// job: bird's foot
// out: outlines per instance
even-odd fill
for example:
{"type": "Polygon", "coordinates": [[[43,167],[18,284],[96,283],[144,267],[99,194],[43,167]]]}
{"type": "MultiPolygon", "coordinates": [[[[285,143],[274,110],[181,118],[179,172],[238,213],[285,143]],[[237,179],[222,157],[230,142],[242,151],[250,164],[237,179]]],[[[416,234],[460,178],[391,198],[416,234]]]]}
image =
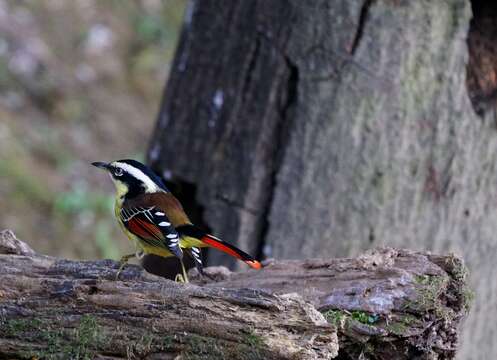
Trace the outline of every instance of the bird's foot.
{"type": "Polygon", "coordinates": [[[120,266],[116,274],[116,276],[115,280],[119,280],[119,276],[122,271],[130,259],[136,256],[136,254],[127,254],[129,255],[124,255],[120,260],[119,262],[120,266]]]}
{"type": "Polygon", "coordinates": [[[186,282],[182,274],[177,274],[175,277],[174,281],[180,283],[186,283],[187,281],[186,282]]]}
{"type": "Polygon", "coordinates": [[[182,270],[182,278],[184,283],[189,283],[189,279],[188,278],[186,269],[182,260],[181,258],[180,261],[180,262],[182,270]]]}

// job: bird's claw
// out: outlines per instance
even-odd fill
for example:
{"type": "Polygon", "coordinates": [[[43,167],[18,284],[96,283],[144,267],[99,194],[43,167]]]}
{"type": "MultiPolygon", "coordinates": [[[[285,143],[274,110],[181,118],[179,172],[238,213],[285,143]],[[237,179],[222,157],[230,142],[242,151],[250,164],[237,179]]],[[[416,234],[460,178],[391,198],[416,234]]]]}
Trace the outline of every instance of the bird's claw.
{"type": "Polygon", "coordinates": [[[122,262],[120,265],[120,266],[116,274],[115,281],[119,280],[119,277],[123,269],[126,265],[127,264],[126,262],[122,262]]]}
{"type": "Polygon", "coordinates": [[[180,283],[185,283],[185,280],[182,274],[177,274],[175,277],[174,281],[180,283]]]}
{"type": "Polygon", "coordinates": [[[184,283],[189,283],[189,281],[183,261],[180,258],[181,270],[182,268],[182,273],[178,273],[175,277],[175,282],[184,283]]]}
{"type": "Polygon", "coordinates": [[[122,257],[121,258],[119,262],[120,265],[116,274],[115,280],[119,280],[119,276],[124,268],[127,264],[129,260],[130,259],[136,256],[135,254],[128,254],[130,255],[125,255],[122,257]]]}
{"type": "Polygon", "coordinates": [[[182,260],[181,258],[180,261],[181,267],[182,271],[182,274],[178,274],[177,275],[175,279],[175,281],[177,277],[178,279],[178,275],[180,275],[180,276],[183,281],[180,281],[184,283],[189,283],[189,279],[188,278],[186,269],[182,260]]]}

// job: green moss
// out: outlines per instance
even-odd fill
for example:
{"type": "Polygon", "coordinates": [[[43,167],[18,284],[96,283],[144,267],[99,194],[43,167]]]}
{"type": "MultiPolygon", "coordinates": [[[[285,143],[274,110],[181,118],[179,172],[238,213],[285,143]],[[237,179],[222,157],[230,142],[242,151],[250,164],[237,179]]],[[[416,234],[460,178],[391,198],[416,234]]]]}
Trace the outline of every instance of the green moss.
{"type": "Polygon", "coordinates": [[[386,330],[391,334],[393,334],[399,336],[405,336],[408,329],[408,325],[410,325],[403,320],[405,319],[399,319],[401,320],[392,321],[385,325],[385,330],[386,330]]]}
{"type": "Polygon", "coordinates": [[[42,331],[41,336],[47,345],[47,349],[36,355],[46,359],[67,358],[82,360],[89,360],[94,358],[94,351],[102,339],[100,335],[100,328],[95,318],[90,315],[83,315],[77,328],[71,331],[60,329],[53,329],[50,327],[42,331]]]}
{"type": "Polygon", "coordinates": [[[422,275],[424,276],[415,276],[415,282],[421,286],[418,290],[418,298],[410,305],[414,305],[417,309],[433,310],[440,302],[439,297],[441,293],[446,287],[447,283],[447,279],[440,276],[422,275]]]}
{"type": "Polygon", "coordinates": [[[46,345],[46,349],[39,352],[35,353],[35,356],[46,359],[57,359],[64,355],[71,356],[71,349],[69,344],[65,336],[65,332],[61,329],[57,330],[41,330],[41,338],[46,345]]]}
{"type": "Polygon", "coordinates": [[[182,359],[189,360],[197,360],[204,359],[208,360],[221,359],[256,360],[265,359],[266,349],[262,337],[250,330],[248,330],[244,336],[245,341],[241,344],[233,343],[215,338],[190,333],[188,334],[165,335],[154,333],[146,333],[137,341],[128,341],[127,348],[128,356],[132,358],[142,358],[152,352],[163,351],[176,352],[182,349],[182,359]]]}
{"type": "Polygon", "coordinates": [[[385,326],[385,329],[389,331],[389,333],[391,333],[395,335],[400,336],[404,335],[406,333],[407,327],[404,323],[400,322],[392,322],[385,326]]]}
{"type": "Polygon", "coordinates": [[[356,311],[348,312],[341,310],[326,310],[323,314],[327,321],[332,324],[338,327],[343,326],[344,321],[348,319],[352,319],[358,322],[369,325],[375,324],[379,320],[379,316],[376,314],[371,314],[367,312],[361,311],[356,311]]]}
{"type": "Polygon", "coordinates": [[[198,360],[203,359],[207,360],[222,359],[226,359],[221,347],[219,347],[216,340],[212,338],[205,337],[194,334],[190,334],[184,338],[186,345],[186,349],[183,354],[185,360],[198,360]]]}
{"type": "Polygon", "coordinates": [[[423,327],[423,322],[412,315],[406,314],[399,316],[395,317],[394,319],[389,321],[385,324],[384,329],[390,333],[399,336],[408,336],[407,331],[412,328],[423,327]]]}
{"type": "Polygon", "coordinates": [[[261,337],[250,330],[246,336],[246,344],[233,344],[226,341],[198,335],[194,334],[189,334],[181,339],[185,345],[185,349],[182,354],[184,359],[191,360],[220,360],[224,359],[229,360],[235,359],[244,360],[258,360],[265,359],[265,346],[261,337]]]}
{"type": "Polygon", "coordinates": [[[439,318],[442,318],[448,320],[452,319],[454,315],[454,310],[444,304],[442,301],[441,295],[447,288],[449,279],[442,276],[424,275],[422,276],[416,276],[415,281],[419,286],[417,297],[414,301],[407,301],[404,305],[406,309],[411,309],[416,311],[425,313],[432,312],[439,318]]]}
{"type": "Polygon", "coordinates": [[[468,287],[464,287],[462,291],[463,301],[463,307],[466,313],[468,313],[474,300],[475,296],[475,292],[469,288],[468,287]]]}
{"type": "Polygon", "coordinates": [[[323,314],[326,320],[330,323],[338,327],[341,327],[343,321],[346,317],[346,315],[343,311],[337,310],[328,310],[323,313],[323,314]]]}
{"type": "Polygon", "coordinates": [[[464,264],[463,260],[452,253],[447,259],[445,268],[447,272],[449,272],[455,280],[461,282],[465,282],[467,278],[468,274],[468,269],[464,264]]]}
{"type": "Polygon", "coordinates": [[[96,320],[93,316],[87,315],[82,315],[79,326],[76,330],[74,335],[74,339],[72,345],[72,355],[77,359],[92,359],[92,350],[95,349],[101,339],[100,334],[100,328],[96,320]]]}
{"type": "Polygon", "coordinates": [[[366,312],[360,311],[353,311],[351,314],[352,319],[353,319],[359,322],[369,325],[373,324],[377,322],[379,318],[378,315],[374,314],[370,314],[366,312]]]}
{"type": "MultiPolygon", "coordinates": [[[[143,331],[130,328],[122,327],[119,332],[113,334],[112,343],[116,344],[117,347],[126,348],[127,358],[138,359],[145,358],[148,354],[156,352],[173,352],[179,349],[175,344],[180,342],[180,338],[170,335],[159,333],[155,331],[142,333],[143,331]]],[[[102,344],[98,345],[102,348],[102,344]]]]}
{"type": "Polygon", "coordinates": [[[83,315],[80,319],[78,327],[72,330],[55,328],[51,320],[46,319],[42,320],[38,319],[18,319],[6,321],[2,332],[8,337],[21,339],[27,337],[37,336],[36,340],[46,346],[43,350],[34,350],[26,352],[27,357],[34,357],[46,359],[55,359],[64,358],[82,360],[86,360],[93,359],[95,349],[101,340],[100,329],[96,320],[93,316],[87,315],[83,315]]]}
{"type": "Polygon", "coordinates": [[[250,346],[254,348],[260,348],[264,346],[263,338],[261,336],[257,334],[251,329],[247,335],[246,336],[246,343],[250,346]]]}
{"type": "MultiPolygon", "coordinates": [[[[30,338],[33,342],[43,345],[42,351],[38,348],[25,351],[25,358],[36,358],[52,360],[61,359],[90,360],[94,358],[98,349],[105,349],[106,337],[96,318],[90,315],[83,315],[74,329],[58,328],[53,319],[43,319],[39,320],[25,319],[8,320],[0,323],[0,335],[17,339],[30,338]]],[[[162,351],[177,352],[182,349],[182,358],[191,360],[200,359],[212,360],[217,359],[257,360],[266,358],[267,350],[262,337],[250,329],[244,334],[243,343],[239,344],[206,336],[194,334],[187,334],[165,335],[154,332],[146,332],[141,335],[127,328],[112,341],[126,348],[128,358],[142,358],[153,352],[162,351]]]]}
{"type": "Polygon", "coordinates": [[[160,337],[160,341],[158,341],[158,343],[161,349],[164,350],[170,349],[173,347],[174,343],[174,336],[168,335],[164,336],[162,336],[160,337]]]}
{"type": "Polygon", "coordinates": [[[358,323],[366,325],[372,329],[383,329],[389,332],[389,334],[400,336],[405,336],[408,330],[413,327],[422,326],[422,321],[417,319],[415,316],[408,314],[392,314],[388,320],[376,314],[360,311],[356,311],[350,312],[342,310],[328,310],[323,313],[328,322],[338,327],[342,332],[353,331],[354,326],[358,323]]]}
{"type": "Polygon", "coordinates": [[[153,335],[148,333],[144,333],[141,337],[136,343],[133,347],[133,352],[135,352],[139,354],[145,354],[151,351],[156,343],[157,343],[157,338],[153,335]]]}
{"type": "Polygon", "coordinates": [[[453,288],[455,293],[457,297],[461,299],[462,308],[466,313],[469,312],[470,308],[475,296],[474,292],[468,287],[467,282],[468,277],[469,273],[468,269],[461,258],[457,256],[452,254],[446,258],[444,269],[449,273],[454,280],[453,288]]]}
{"type": "Polygon", "coordinates": [[[4,329],[5,329],[5,335],[8,337],[17,337],[23,333],[28,332],[34,328],[38,328],[41,324],[40,320],[35,319],[31,320],[18,319],[10,320],[6,321],[4,329]]]}

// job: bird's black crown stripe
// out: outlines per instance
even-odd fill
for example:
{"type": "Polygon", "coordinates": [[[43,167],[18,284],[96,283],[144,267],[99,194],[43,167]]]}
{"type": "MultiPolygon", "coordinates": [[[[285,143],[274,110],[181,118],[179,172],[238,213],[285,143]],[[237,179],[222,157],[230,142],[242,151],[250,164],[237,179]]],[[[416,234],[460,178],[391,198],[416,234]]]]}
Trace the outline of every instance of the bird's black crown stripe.
{"type": "Polygon", "coordinates": [[[124,159],[116,161],[119,162],[125,163],[134,167],[140,170],[146,175],[156,184],[162,189],[166,191],[169,191],[160,177],[147,166],[143,164],[136,160],[130,159],[124,159]]]}

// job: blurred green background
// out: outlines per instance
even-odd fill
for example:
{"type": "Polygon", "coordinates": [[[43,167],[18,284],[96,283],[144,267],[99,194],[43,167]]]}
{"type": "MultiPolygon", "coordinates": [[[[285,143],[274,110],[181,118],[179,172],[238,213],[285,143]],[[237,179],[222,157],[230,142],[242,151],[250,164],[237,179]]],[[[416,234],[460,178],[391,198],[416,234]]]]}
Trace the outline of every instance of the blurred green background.
{"type": "Polygon", "coordinates": [[[184,12],[186,0],[80,0],[74,1],[56,0],[0,1],[0,229],[9,228],[39,252],[72,258],[118,258],[132,249],[113,218],[113,185],[105,174],[90,166],[89,162],[128,158],[142,159],[154,124],[162,92],[173,56],[184,12]]]}

